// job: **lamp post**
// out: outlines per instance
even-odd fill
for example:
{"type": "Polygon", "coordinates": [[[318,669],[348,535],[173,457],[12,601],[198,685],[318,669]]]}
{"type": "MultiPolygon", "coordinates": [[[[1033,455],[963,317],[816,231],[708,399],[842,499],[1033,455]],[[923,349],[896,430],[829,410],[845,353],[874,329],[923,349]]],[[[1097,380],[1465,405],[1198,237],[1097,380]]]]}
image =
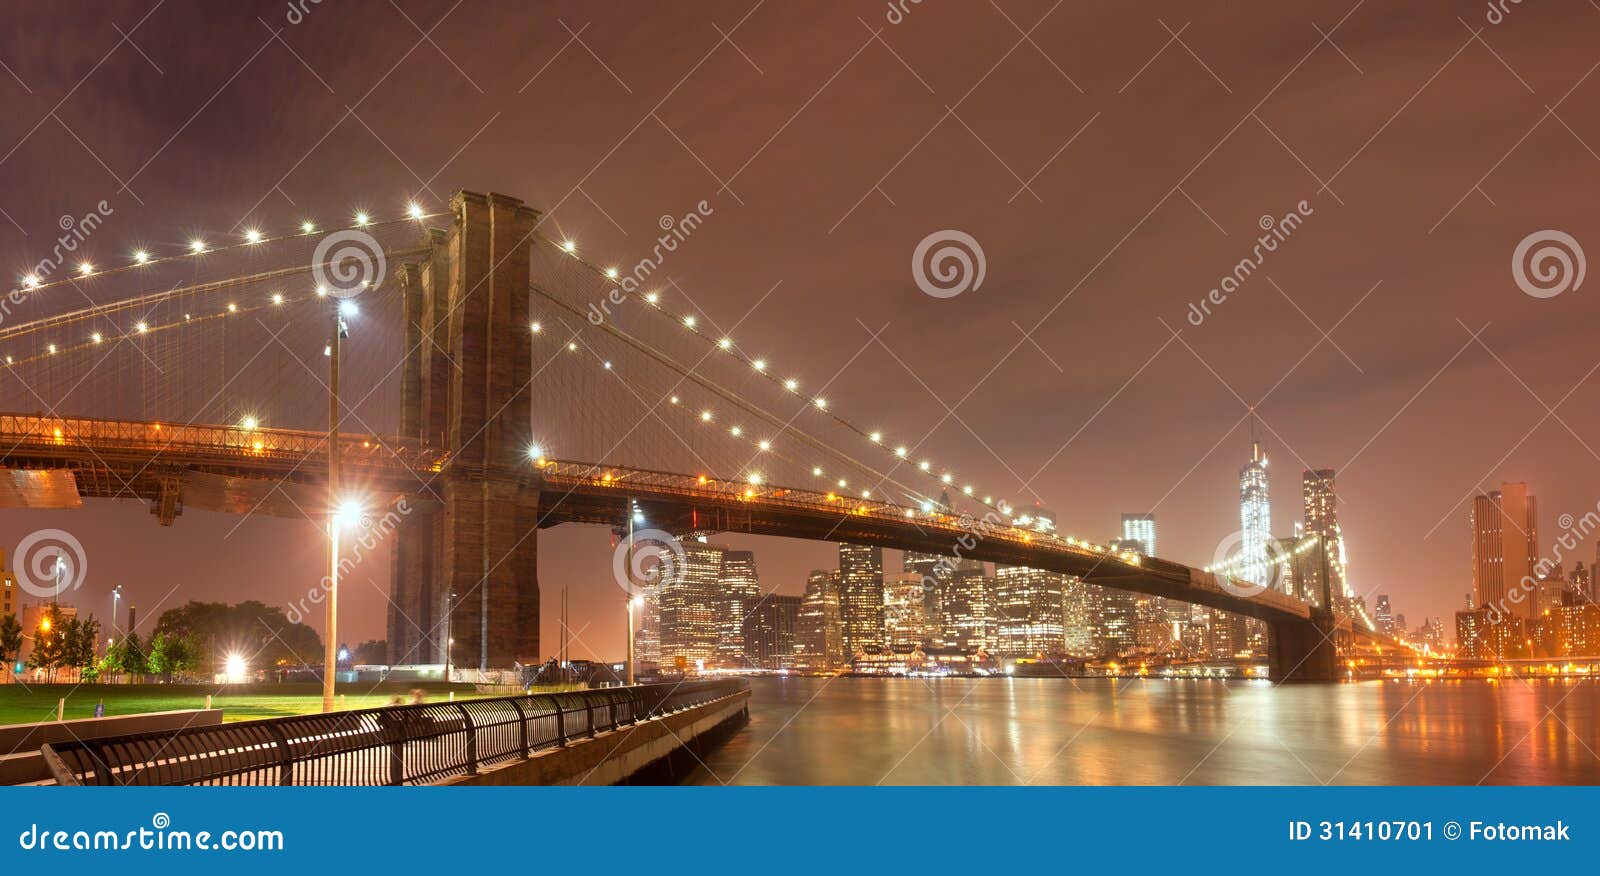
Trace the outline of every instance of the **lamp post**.
{"type": "Polygon", "coordinates": [[[111,626],[114,638],[117,629],[117,616],[119,600],[122,587],[119,585],[112,589],[113,609],[111,619],[111,626]]]}
{"type": "Polygon", "coordinates": [[[324,713],[333,711],[335,704],[335,677],[337,673],[337,599],[338,595],[340,507],[339,492],[340,458],[339,429],[339,370],[341,355],[341,342],[346,333],[343,317],[347,302],[340,300],[334,302],[327,352],[329,363],[328,493],[329,557],[329,584],[326,603],[324,668],[322,709],[324,713]]]}

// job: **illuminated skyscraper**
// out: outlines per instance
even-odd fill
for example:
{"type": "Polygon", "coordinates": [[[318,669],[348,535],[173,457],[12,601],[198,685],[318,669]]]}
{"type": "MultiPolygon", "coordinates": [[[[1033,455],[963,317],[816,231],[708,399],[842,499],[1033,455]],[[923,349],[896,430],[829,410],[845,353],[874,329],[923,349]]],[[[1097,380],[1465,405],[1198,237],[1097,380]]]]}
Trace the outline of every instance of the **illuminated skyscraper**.
{"type": "Polygon", "coordinates": [[[847,657],[851,657],[867,645],[881,644],[883,635],[883,568],[881,547],[840,543],[839,548],[840,599],[844,646],[847,657]]]}
{"type": "Polygon", "coordinates": [[[1065,653],[1065,639],[1063,615],[1067,575],[1023,567],[1001,566],[997,568],[993,609],[996,627],[996,649],[1001,656],[1041,658],[1065,653]]]}
{"type": "Polygon", "coordinates": [[[1530,618],[1534,615],[1534,606],[1537,589],[1535,570],[1538,554],[1536,498],[1529,494],[1526,483],[1503,483],[1500,490],[1475,498],[1471,514],[1474,601],[1476,606],[1511,616],[1530,618]]]}
{"type": "Polygon", "coordinates": [[[941,602],[949,588],[954,569],[958,562],[953,558],[932,554],[910,551],[903,553],[902,571],[906,573],[915,573],[923,579],[924,609],[932,625],[928,644],[935,646],[943,645],[943,631],[940,622],[941,602]]]}
{"type": "Polygon", "coordinates": [[[923,575],[916,572],[905,572],[884,577],[883,594],[884,644],[891,646],[927,646],[931,643],[934,617],[928,609],[923,575]]]}
{"type": "Polygon", "coordinates": [[[1389,636],[1395,635],[1396,628],[1389,598],[1387,594],[1378,594],[1376,598],[1374,620],[1377,627],[1377,632],[1389,636]]]}
{"type": "Polygon", "coordinates": [[[971,653],[994,646],[990,637],[990,593],[992,582],[986,575],[984,565],[977,561],[963,560],[957,564],[939,598],[939,613],[942,645],[971,653]]]}
{"type": "Polygon", "coordinates": [[[748,655],[744,633],[747,620],[761,602],[761,592],[753,552],[729,550],[724,555],[721,576],[721,610],[718,623],[719,631],[718,649],[719,663],[725,666],[742,665],[748,655]]]}
{"type": "Polygon", "coordinates": [[[1154,515],[1150,513],[1123,513],[1122,518],[1122,541],[1127,542],[1139,542],[1138,552],[1147,556],[1156,556],[1156,528],[1154,515]]]}
{"type": "Polygon", "coordinates": [[[752,665],[768,669],[783,669],[792,665],[796,657],[798,621],[803,597],[772,594],[767,595],[749,610],[744,625],[745,656],[752,665]]]}
{"type": "Polygon", "coordinates": [[[810,669],[831,669],[846,662],[847,655],[844,647],[840,597],[840,573],[836,570],[813,570],[808,577],[805,594],[802,598],[796,646],[796,663],[810,669]]]}
{"type": "Polygon", "coordinates": [[[726,603],[722,593],[723,560],[727,548],[699,539],[679,539],[684,551],[683,560],[670,569],[659,585],[661,664],[664,669],[696,669],[700,664],[710,665],[716,663],[721,630],[720,622],[725,613],[726,603]]]}
{"type": "Polygon", "coordinates": [[[1323,543],[1329,547],[1326,559],[1329,582],[1328,592],[1334,597],[1337,606],[1349,595],[1345,562],[1345,548],[1341,528],[1338,522],[1335,472],[1332,468],[1303,471],[1303,491],[1304,537],[1319,540],[1317,546],[1309,548],[1310,554],[1302,567],[1308,576],[1298,583],[1302,592],[1309,594],[1307,598],[1319,604],[1322,599],[1322,571],[1324,564],[1321,552],[1323,543]]]}
{"type": "Polygon", "coordinates": [[[1063,597],[1064,646],[1066,654],[1076,657],[1095,657],[1095,619],[1098,612],[1098,594],[1101,588],[1086,584],[1076,577],[1070,576],[1066,579],[1063,597]]]}
{"type": "Polygon", "coordinates": [[[1268,544],[1271,538],[1270,506],[1267,470],[1268,460],[1258,440],[1252,440],[1252,458],[1240,471],[1241,554],[1243,566],[1239,579],[1265,584],[1271,580],[1267,566],[1268,544]]]}

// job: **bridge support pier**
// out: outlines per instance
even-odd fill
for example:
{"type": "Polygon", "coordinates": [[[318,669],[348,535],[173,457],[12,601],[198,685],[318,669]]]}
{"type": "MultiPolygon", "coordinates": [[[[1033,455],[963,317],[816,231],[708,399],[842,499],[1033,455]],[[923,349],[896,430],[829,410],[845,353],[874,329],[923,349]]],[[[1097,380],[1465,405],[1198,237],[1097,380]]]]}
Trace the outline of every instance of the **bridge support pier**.
{"type": "Polygon", "coordinates": [[[532,411],[525,383],[532,372],[532,339],[528,329],[530,250],[538,214],[513,197],[460,192],[451,200],[452,226],[447,233],[429,232],[433,253],[420,267],[402,272],[403,304],[407,320],[408,359],[402,372],[402,427],[425,443],[449,450],[449,461],[430,489],[440,508],[402,531],[396,544],[389,631],[391,659],[426,656],[461,668],[500,669],[536,663],[539,657],[539,595],[537,577],[538,486],[529,455],[532,411]]]}
{"type": "Polygon", "coordinates": [[[1337,625],[1332,612],[1315,607],[1308,620],[1273,623],[1269,625],[1269,675],[1275,681],[1331,682],[1340,679],[1336,646],[1337,625]]]}

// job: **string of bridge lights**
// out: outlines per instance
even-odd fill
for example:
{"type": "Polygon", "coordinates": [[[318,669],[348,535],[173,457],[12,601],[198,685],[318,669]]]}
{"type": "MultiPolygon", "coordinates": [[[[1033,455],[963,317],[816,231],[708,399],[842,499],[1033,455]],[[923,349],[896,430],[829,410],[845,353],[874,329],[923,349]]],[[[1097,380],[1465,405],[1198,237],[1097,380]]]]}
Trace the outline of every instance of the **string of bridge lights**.
{"type": "MultiPolygon", "coordinates": [[[[725,335],[715,338],[700,329],[695,314],[674,315],[665,308],[659,291],[650,291],[641,295],[622,286],[620,271],[614,267],[602,269],[578,255],[576,242],[569,238],[558,242],[540,235],[541,239],[563,251],[576,262],[602,278],[624,297],[641,301],[651,309],[676,323],[694,337],[730,356],[791,395],[804,400],[808,406],[864,439],[880,451],[890,454],[898,464],[910,462],[910,448],[903,444],[890,444],[881,430],[863,428],[836,412],[822,395],[809,396],[802,391],[800,380],[795,377],[780,378],[766,358],[747,356],[730,337],[725,335]]],[[[1137,563],[1137,554],[1113,551],[1110,547],[1087,540],[1040,530],[1046,535],[1068,546],[1137,563]]],[[[996,502],[991,495],[985,495],[979,500],[974,485],[965,484],[959,489],[962,494],[997,512],[1014,525],[1031,521],[1029,516],[1013,517],[1014,508],[1004,498],[996,502]]],[[[943,487],[953,487],[956,477],[947,470],[935,476],[932,461],[925,458],[913,465],[914,469],[935,480],[943,487]]],[[[932,513],[938,506],[924,498],[920,506],[925,513],[932,513]]],[[[702,422],[713,423],[715,414],[705,409],[700,416],[702,422]]],[[[729,433],[740,438],[740,426],[732,426],[729,433]]],[[[771,445],[764,440],[756,445],[764,452],[771,445]]],[[[536,322],[531,325],[535,334],[541,333],[542,326],[536,322]]],[[[813,476],[823,476],[821,467],[813,467],[813,476]]],[[[580,348],[573,342],[568,342],[568,351],[575,351],[580,348]]],[[[668,402],[676,405],[680,400],[674,395],[668,402]]],[[[603,367],[610,369],[612,364],[605,362],[603,367]]]]}
{"type": "Polygon", "coordinates": [[[1239,572],[1261,570],[1269,566],[1275,565],[1282,569],[1287,569],[1291,561],[1306,554],[1320,542],[1320,538],[1306,538],[1291,551],[1278,553],[1275,557],[1259,558],[1252,558],[1242,553],[1221,562],[1205,567],[1202,571],[1234,578],[1239,572]]]}
{"type": "MultiPolygon", "coordinates": [[[[302,220],[296,231],[269,236],[258,228],[246,229],[237,241],[213,246],[202,237],[192,237],[182,251],[167,255],[154,254],[149,247],[136,248],[131,253],[129,262],[114,267],[99,269],[88,259],[78,262],[73,272],[56,280],[48,280],[35,272],[22,275],[19,279],[19,287],[12,290],[13,294],[39,291],[81,280],[93,279],[143,268],[149,268],[206,255],[227,252],[299,239],[303,240],[321,231],[313,220],[302,220]]],[[[353,216],[351,225],[327,229],[329,233],[377,228],[398,223],[423,221],[446,214],[436,212],[430,213],[414,201],[407,205],[404,216],[376,219],[363,210],[353,216]]]]}

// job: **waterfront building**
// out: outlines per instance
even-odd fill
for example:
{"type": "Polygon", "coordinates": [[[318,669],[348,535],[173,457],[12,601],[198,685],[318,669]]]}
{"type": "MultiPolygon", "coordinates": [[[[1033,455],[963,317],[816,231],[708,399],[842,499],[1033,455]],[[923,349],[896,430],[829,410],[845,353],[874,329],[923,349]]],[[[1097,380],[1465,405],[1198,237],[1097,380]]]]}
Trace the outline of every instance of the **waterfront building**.
{"type": "Polygon", "coordinates": [[[1269,581],[1267,564],[1269,543],[1271,539],[1271,521],[1267,471],[1268,459],[1259,441],[1252,439],[1251,459],[1240,471],[1240,509],[1241,531],[1240,555],[1243,566],[1238,579],[1263,584],[1269,581]]]}
{"type": "Polygon", "coordinates": [[[1309,553],[1301,568],[1305,576],[1299,583],[1301,592],[1315,595],[1308,597],[1320,605],[1322,597],[1322,579],[1325,568],[1329,583],[1328,591],[1336,600],[1349,594],[1346,570],[1345,545],[1337,514],[1336,474],[1334,469],[1304,470],[1302,478],[1303,522],[1303,537],[1317,541],[1316,545],[1308,547],[1309,553]],[[1326,563],[1322,554],[1325,545],[1327,553],[1326,563]]]}
{"type": "Polygon", "coordinates": [[[845,652],[852,655],[867,645],[881,644],[883,635],[883,563],[881,547],[840,543],[838,547],[839,559],[841,614],[845,652]]]}
{"type": "Polygon", "coordinates": [[[751,608],[744,626],[743,637],[746,650],[745,656],[751,665],[767,669],[787,669],[794,664],[796,657],[798,625],[803,597],[772,593],[767,595],[751,608]]]}
{"type": "Polygon", "coordinates": [[[994,610],[996,629],[996,650],[1000,656],[1042,658],[1063,653],[1065,648],[1063,613],[1067,576],[1059,573],[1014,566],[999,566],[996,571],[994,610]]]}
{"type": "Polygon", "coordinates": [[[928,579],[921,573],[911,571],[885,576],[883,587],[884,643],[892,648],[899,646],[932,647],[935,614],[929,612],[925,583],[928,579]]]}
{"type": "Polygon", "coordinates": [[[17,609],[17,588],[15,575],[5,561],[5,552],[0,550],[0,618],[14,614],[17,609]]]}
{"type": "Polygon", "coordinates": [[[962,560],[952,569],[948,583],[944,584],[938,600],[941,645],[970,654],[991,646],[990,631],[990,594],[992,583],[982,562],[962,560]]]}
{"type": "Polygon", "coordinates": [[[1085,584],[1082,580],[1074,576],[1067,576],[1063,597],[1064,648],[1066,655],[1082,658],[1096,656],[1096,619],[1099,608],[1098,601],[1100,588],[1094,585],[1085,584]]]}
{"type": "Polygon", "coordinates": [[[746,622],[761,600],[761,592],[754,554],[750,551],[728,550],[724,553],[721,575],[721,608],[719,618],[718,663],[723,666],[739,666],[745,663],[749,651],[744,635],[746,622]]]}
{"type": "Polygon", "coordinates": [[[1474,605],[1531,620],[1534,613],[1534,600],[1528,586],[1538,581],[1534,571],[1538,553],[1536,497],[1530,495],[1526,483],[1503,483],[1499,490],[1475,497],[1471,512],[1473,585],[1474,605]]]}
{"type": "Polygon", "coordinates": [[[838,570],[813,570],[808,577],[805,593],[802,599],[797,634],[795,661],[797,666],[817,670],[831,670],[844,664],[848,658],[844,645],[840,595],[840,574],[838,570]]]}
{"type": "Polygon", "coordinates": [[[1394,636],[1396,632],[1396,626],[1388,594],[1377,594],[1376,599],[1376,606],[1374,619],[1378,633],[1389,636],[1394,636]]]}
{"type": "Polygon", "coordinates": [[[722,619],[726,611],[726,602],[722,594],[723,561],[728,549],[700,538],[679,538],[684,554],[682,560],[664,574],[659,586],[661,667],[666,670],[687,671],[715,664],[718,658],[722,619]]]}

